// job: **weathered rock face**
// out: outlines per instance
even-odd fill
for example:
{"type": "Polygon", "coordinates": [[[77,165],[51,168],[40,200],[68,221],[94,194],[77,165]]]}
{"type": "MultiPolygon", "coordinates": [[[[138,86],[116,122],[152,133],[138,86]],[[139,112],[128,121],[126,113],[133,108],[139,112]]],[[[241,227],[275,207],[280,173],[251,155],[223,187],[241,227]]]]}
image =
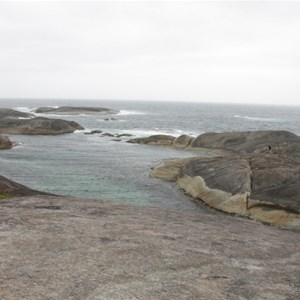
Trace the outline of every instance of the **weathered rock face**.
{"type": "Polygon", "coordinates": [[[124,206],[98,200],[43,196],[35,196],[0,200],[1,241],[0,246],[0,298],[4,300],[37,299],[92,300],[106,299],[121,300],[128,299],[159,300],[182,299],[228,300],[247,299],[299,299],[299,277],[300,245],[299,232],[266,226],[247,219],[237,218],[227,215],[192,212],[141,206],[124,206]]]}
{"type": "Polygon", "coordinates": [[[8,197],[25,196],[44,195],[50,195],[50,194],[31,189],[25,186],[15,182],[3,176],[0,176],[0,194],[4,194],[8,196],[8,197]]]}
{"type": "Polygon", "coordinates": [[[153,177],[170,180],[175,180],[178,186],[194,198],[199,199],[203,201],[212,207],[226,212],[235,213],[273,224],[296,228],[300,228],[300,164],[298,160],[286,157],[280,157],[276,155],[257,155],[204,158],[194,158],[169,162],[165,165],[153,169],[150,175],[153,177]]]}
{"type": "Polygon", "coordinates": [[[53,107],[41,107],[39,108],[34,112],[39,113],[62,114],[75,114],[73,115],[82,114],[98,114],[102,115],[107,114],[117,114],[120,112],[118,111],[106,108],[98,107],[84,107],[64,106],[63,106],[55,108],[53,107]]]}
{"type": "Polygon", "coordinates": [[[240,153],[267,152],[270,145],[271,149],[271,152],[275,154],[290,155],[300,157],[300,137],[290,132],[284,131],[249,131],[247,132],[235,132],[213,133],[208,133],[202,134],[193,140],[191,147],[198,148],[215,148],[231,150],[240,153]]]}
{"type": "Polygon", "coordinates": [[[40,118],[26,119],[21,119],[5,118],[0,120],[0,132],[4,133],[15,134],[40,135],[55,135],[74,132],[76,130],[80,130],[85,129],[77,123],[72,121],[68,121],[59,119],[52,119],[44,118],[38,117],[40,118]]]}
{"type": "Polygon", "coordinates": [[[32,114],[26,113],[18,111],[11,109],[4,108],[0,108],[0,121],[1,119],[10,118],[16,119],[19,118],[32,118],[35,116],[32,114]]]}
{"type": "Polygon", "coordinates": [[[10,139],[0,134],[0,149],[8,149],[12,148],[13,144],[10,140],[10,139]]]}

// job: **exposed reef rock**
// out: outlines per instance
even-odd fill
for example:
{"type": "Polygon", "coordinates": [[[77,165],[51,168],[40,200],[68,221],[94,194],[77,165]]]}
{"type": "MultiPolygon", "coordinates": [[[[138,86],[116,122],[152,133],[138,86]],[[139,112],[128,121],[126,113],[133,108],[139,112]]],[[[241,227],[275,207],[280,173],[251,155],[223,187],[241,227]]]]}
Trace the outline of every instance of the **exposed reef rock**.
{"type": "Polygon", "coordinates": [[[152,145],[166,146],[170,146],[173,144],[174,139],[176,138],[170,135],[152,135],[152,136],[140,138],[136,138],[128,140],[129,144],[130,143],[147,144],[152,145]]]}
{"type": "Polygon", "coordinates": [[[20,112],[9,109],[0,109],[0,133],[16,134],[39,135],[55,135],[74,132],[76,130],[80,130],[85,129],[80,125],[74,121],[70,121],[59,119],[54,119],[44,118],[40,117],[36,118],[33,115],[20,112]]]}
{"type": "Polygon", "coordinates": [[[55,114],[66,114],[70,115],[87,114],[97,114],[102,115],[113,114],[117,114],[120,112],[119,111],[101,107],[82,107],[66,106],[63,106],[59,107],[41,107],[35,110],[36,113],[55,114]]]}
{"type": "Polygon", "coordinates": [[[270,154],[265,155],[261,154],[252,155],[206,158],[192,158],[181,160],[171,161],[162,166],[158,166],[151,171],[150,176],[158,178],[176,181],[177,186],[194,198],[203,201],[210,206],[217,209],[225,212],[234,213],[245,216],[275,225],[286,226],[293,228],[300,228],[300,164],[298,160],[287,157],[282,157],[270,154]]]}
{"type": "Polygon", "coordinates": [[[0,134],[0,149],[9,149],[13,147],[13,144],[8,137],[4,136],[0,134]]]}
{"type": "Polygon", "coordinates": [[[0,176],[0,194],[5,195],[5,197],[27,196],[42,195],[50,195],[50,194],[43,192],[31,189],[25,186],[15,182],[3,176],[0,176]]]}
{"type": "Polygon", "coordinates": [[[0,251],[1,255],[0,272],[0,298],[4,300],[37,299],[93,300],[100,299],[122,300],[127,299],[163,300],[176,299],[239,300],[246,299],[299,299],[299,277],[300,245],[299,232],[266,226],[253,221],[222,214],[212,214],[201,212],[192,212],[143,206],[123,205],[98,200],[43,196],[0,199],[0,251]]]}

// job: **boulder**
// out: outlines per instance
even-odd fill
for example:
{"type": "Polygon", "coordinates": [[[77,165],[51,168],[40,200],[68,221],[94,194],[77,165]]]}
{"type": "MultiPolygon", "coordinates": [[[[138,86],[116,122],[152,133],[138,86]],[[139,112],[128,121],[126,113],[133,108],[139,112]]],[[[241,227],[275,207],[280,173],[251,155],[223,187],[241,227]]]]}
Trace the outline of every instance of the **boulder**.
{"type": "Polygon", "coordinates": [[[70,115],[87,114],[95,114],[100,115],[113,114],[117,114],[120,112],[119,111],[101,107],[86,107],[66,106],[62,106],[58,107],[41,107],[35,110],[36,113],[55,114],[66,114],[70,115]]]}
{"type": "Polygon", "coordinates": [[[176,181],[178,187],[194,198],[202,201],[214,208],[222,211],[242,215],[268,223],[281,226],[285,226],[293,228],[300,228],[300,164],[298,160],[289,157],[274,155],[253,154],[252,155],[206,158],[190,158],[182,160],[173,161],[153,169],[150,174],[153,177],[176,181]]]}
{"type": "Polygon", "coordinates": [[[184,134],[185,135],[182,135],[174,139],[172,146],[176,148],[180,148],[184,149],[188,147],[193,140],[193,137],[189,136],[184,134]]]}
{"type": "Polygon", "coordinates": [[[0,194],[2,197],[2,199],[11,197],[22,196],[46,195],[51,195],[48,193],[42,192],[32,189],[29,188],[21,184],[15,182],[3,176],[0,176],[0,194]]]}
{"type": "Polygon", "coordinates": [[[40,135],[55,135],[74,132],[76,130],[80,130],[85,129],[80,125],[73,121],[68,121],[60,119],[51,119],[39,117],[37,118],[27,119],[23,119],[5,118],[0,120],[0,132],[4,133],[15,134],[40,135]]]}
{"type": "Polygon", "coordinates": [[[288,131],[247,131],[243,132],[238,132],[208,133],[202,134],[195,138],[191,144],[191,148],[214,148],[230,150],[240,153],[270,152],[275,154],[286,155],[292,155],[296,157],[300,157],[300,137],[288,131]]]}
{"type": "Polygon", "coordinates": [[[13,144],[8,137],[4,136],[0,134],[0,149],[8,149],[12,148],[13,144]]]}

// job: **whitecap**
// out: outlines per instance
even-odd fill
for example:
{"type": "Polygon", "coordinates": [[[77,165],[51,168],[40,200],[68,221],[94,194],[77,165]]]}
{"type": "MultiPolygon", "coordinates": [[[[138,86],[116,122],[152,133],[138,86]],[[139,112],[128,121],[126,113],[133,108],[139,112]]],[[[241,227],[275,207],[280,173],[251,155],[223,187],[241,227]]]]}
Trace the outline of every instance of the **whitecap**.
{"type": "Polygon", "coordinates": [[[280,121],[280,120],[272,118],[255,117],[245,116],[238,115],[234,115],[235,118],[239,118],[255,121],[261,121],[276,122],[280,121]]]}
{"type": "Polygon", "coordinates": [[[121,111],[117,114],[120,115],[146,115],[146,113],[141,111],[127,110],[119,110],[121,111]]]}

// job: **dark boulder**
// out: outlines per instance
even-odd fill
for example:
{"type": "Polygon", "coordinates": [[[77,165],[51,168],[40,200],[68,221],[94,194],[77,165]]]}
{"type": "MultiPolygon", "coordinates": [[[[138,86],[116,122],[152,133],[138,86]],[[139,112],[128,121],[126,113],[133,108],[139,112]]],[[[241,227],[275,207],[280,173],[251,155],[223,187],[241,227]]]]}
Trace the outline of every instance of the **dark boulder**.
{"type": "Polygon", "coordinates": [[[2,195],[2,198],[6,198],[18,196],[24,196],[43,195],[51,195],[45,192],[41,192],[33,189],[31,189],[21,184],[15,182],[3,176],[0,176],[0,195],[2,195]]]}

